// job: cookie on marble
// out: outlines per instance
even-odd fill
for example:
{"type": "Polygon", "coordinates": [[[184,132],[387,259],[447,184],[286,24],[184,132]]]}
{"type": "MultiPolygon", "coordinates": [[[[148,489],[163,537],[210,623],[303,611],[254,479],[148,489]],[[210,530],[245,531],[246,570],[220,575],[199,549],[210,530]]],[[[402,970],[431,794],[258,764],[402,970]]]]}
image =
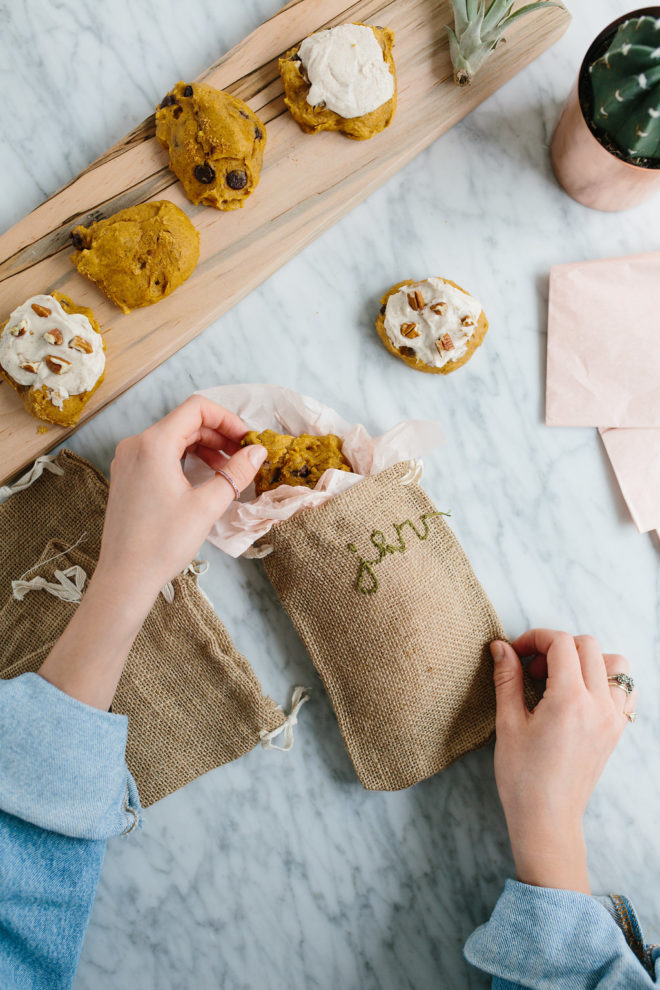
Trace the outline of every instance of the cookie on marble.
{"type": "Polygon", "coordinates": [[[242,100],[206,84],[179,82],[164,98],[156,112],[156,136],[162,146],[168,149],[171,169],[183,185],[187,196],[193,204],[203,203],[224,211],[241,207],[258,184],[266,141],[266,128],[259,118],[242,100]]]}
{"type": "Polygon", "coordinates": [[[288,51],[279,61],[279,68],[284,87],[285,103],[302,130],[310,134],[325,130],[339,131],[356,140],[370,139],[390,124],[395,114],[397,94],[395,65],[392,53],[394,33],[387,28],[360,24],[346,24],[316,32],[288,51]]]}
{"type": "Polygon", "coordinates": [[[279,434],[271,430],[260,431],[248,431],[242,441],[242,446],[253,444],[260,444],[267,448],[268,456],[260,468],[255,479],[255,491],[258,496],[281,485],[304,486],[313,489],[326,469],[332,468],[344,471],[352,470],[342,453],[342,440],[336,435],[315,436],[303,434],[298,437],[279,434]]]}
{"type": "Polygon", "coordinates": [[[488,321],[480,303],[453,281],[440,277],[431,277],[421,281],[407,280],[396,284],[383,296],[381,308],[376,323],[378,334],[388,350],[416,370],[431,373],[449,374],[466,363],[483,341],[488,329],[488,321]]]}
{"type": "Polygon", "coordinates": [[[27,411],[40,420],[63,426],[75,426],[88,401],[103,381],[105,368],[105,348],[99,325],[90,309],[77,305],[68,297],[58,292],[32,296],[14,310],[0,328],[0,374],[22,398],[27,411]]]}

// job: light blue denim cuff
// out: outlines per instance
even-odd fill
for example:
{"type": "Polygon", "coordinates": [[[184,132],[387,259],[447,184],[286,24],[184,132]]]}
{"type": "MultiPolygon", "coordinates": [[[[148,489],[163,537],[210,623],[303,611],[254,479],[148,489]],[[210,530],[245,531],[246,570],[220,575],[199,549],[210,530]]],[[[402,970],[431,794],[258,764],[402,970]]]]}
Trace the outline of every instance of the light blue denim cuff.
{"type": "Polygon", "coordinates": [[[42,828],[75,838],[102,839],[129,832],[140,825],[140,806],[137,788],[125,762],[128,720],[126,716],[105,712],[85,704],[62,692],[38,674],[28,673],[0,683],[0,808],[8,813],[42,828]]]}
{"type": "Polygon", "coordinates": [[[578,892],[537,887],[508,880],[489,921],[472,933],[465,946],[464,953],[468,962],[495,977],[493,987],[501,980],[536,990],[558,990],[569,987],[573,990],[588,990],[595,986],[594,977],[598,972],[604,980],[602,987],[652,988],[658,986],[628,945],[620,928],[605,907],[592,897],[578,892]]]}

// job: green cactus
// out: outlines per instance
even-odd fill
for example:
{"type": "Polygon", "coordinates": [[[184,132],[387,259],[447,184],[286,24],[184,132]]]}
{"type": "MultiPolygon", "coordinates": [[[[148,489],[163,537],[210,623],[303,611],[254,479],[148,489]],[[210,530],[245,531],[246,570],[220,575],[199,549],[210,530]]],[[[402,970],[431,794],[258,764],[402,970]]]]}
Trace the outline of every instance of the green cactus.
{"type": "Polygon", "coordinates": [[[597,129],[606,133],[626,159],[660,159],[660,18],[645,15],[625,21],[618,29],[606,52],[589,67],[593,104],[593,122],[597,129]]]}
{"type": "Polygon", "coordinates": [[[504,40],[504,33],[512,23],[520,17],[542,7],[562,6],[552,0],[537,0],[511,13],[515,0],[492,0],[487,7],[487,0],[452,0],[454,19],[454,28],[447,26],[451,59],[454,70],[454,80],[459,87],[467,85],[500,41],[504,40]]]}

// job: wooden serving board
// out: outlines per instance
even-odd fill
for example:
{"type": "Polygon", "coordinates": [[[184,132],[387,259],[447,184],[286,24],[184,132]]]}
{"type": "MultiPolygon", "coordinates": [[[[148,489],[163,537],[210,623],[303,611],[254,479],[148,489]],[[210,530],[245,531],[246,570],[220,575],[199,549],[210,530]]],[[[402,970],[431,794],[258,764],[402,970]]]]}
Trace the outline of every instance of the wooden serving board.
{"type": "MultiPolygon", "coordinates": [[[[167,153],[157,144],[153,114],[78,176],[0,238],[0,322],[28,296],[57,289],[93,309],[103,329],[107,348],[106,379],[80,418],[82,423],[183,346],[550,46],[565,32],[571,16],[563,6],[543,8],[516,21],[502,44],[469,87],[459,89],[453,82],[445,27],[452,21],[450,0],[293,0],[198,78],[245,100],[267,125],[267,146],[259,187],[242,209],[226,213],[190,204],[167,165],[167,153]],[[398,77],[398,108],[392,126],[373,139],[359,143],[332,132],[305,136],[286,111],[277,63],[279,56],[307,35],[323,27],[357,21],[390,26],[396,35],[394,52],[398,77]],[[201,257],[195,272],[184,285],[160,303],[124,315],[71,266],[70,232],[77,223],[86,224],[139,202],[167,197],[186,211],[201,234],[201,257]]],[[[73,431],[52,426],[43,435],[12,389],[4,382],[0,388],[0,484],[9,479],[73,431]]]]}

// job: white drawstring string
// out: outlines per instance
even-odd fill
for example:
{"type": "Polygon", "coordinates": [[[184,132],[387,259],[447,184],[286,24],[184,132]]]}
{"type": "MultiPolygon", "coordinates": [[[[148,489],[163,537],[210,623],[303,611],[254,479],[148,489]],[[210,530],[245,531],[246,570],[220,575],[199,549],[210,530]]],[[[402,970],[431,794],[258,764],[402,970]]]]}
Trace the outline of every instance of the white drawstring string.
{"type": "Polygon", "coordinates": [[[299,710],[310,698],[310,689],[298,685],[293,692],[291,702],[291,711],[282,724],[276,728],[270,731],[262,729],[260,732],[261,744],[264,749],[286,752],[290,751],[294,743],[293,727],[297,724],[299,710]],[[284,746],[274,745],[272,741],[280,735],[284,734],[284,746]]]}
{"type": "Polygon", "coordinates": [[[46,470],[56,475],[64,475],[64,470],[58,465],[53,463],[55,455],[44,455],[37,458],[28,472],[24,475],[12,486],[4,486],[0,487],[0,503],[7,499],[11,495],[24,490],[31,486],[41,475],[45,469],[46,470]]]}

